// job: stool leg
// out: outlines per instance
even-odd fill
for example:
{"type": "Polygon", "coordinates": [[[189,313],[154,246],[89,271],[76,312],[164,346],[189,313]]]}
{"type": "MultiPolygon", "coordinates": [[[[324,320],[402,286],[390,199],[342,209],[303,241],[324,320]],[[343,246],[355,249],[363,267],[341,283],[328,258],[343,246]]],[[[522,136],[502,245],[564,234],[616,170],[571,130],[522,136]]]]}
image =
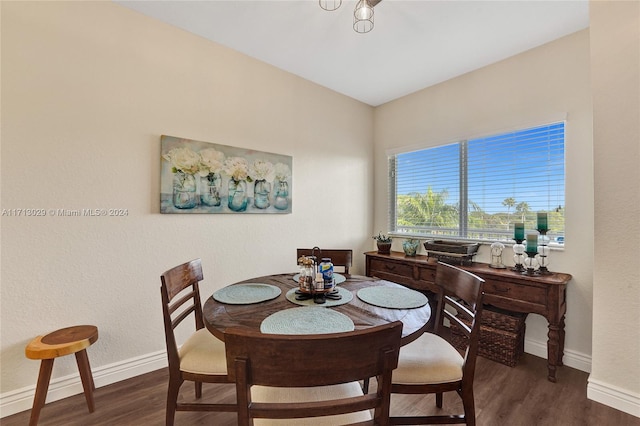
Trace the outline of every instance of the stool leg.
{"type": "Polygon", "coordinates": [[[83,387],[88,408],[90,413],[94,412],[95,408],[93,395],[93,391],[95,387],[90,367],[89,361],[86,350],[82,350],[75,353],[77,363],[83,387]]]}
{"type": "Polygon", "coordinates": [[[33,405],[30,417],[29,426],[36,426],[38,422],[41,409],[44,406],[54,363],[54,359],[43,359],[41,362],[37,384],[34,399],[33,405]]]}

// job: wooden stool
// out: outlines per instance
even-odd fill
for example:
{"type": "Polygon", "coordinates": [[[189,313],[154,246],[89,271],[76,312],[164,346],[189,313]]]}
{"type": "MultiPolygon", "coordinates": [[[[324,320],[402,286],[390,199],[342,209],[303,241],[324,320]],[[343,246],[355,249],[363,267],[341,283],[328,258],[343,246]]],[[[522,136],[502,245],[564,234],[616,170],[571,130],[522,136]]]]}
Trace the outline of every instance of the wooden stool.
{"type": "Polygon", "coordinates": [[[93,412],[95,408],[93,394],[95,387],[86,350],[92,344],[98,340],[98,330],[96,326],[88,325],[81,325],[61,329],[50,333],[44,336],[39,336],[32,340],[25,348],[25,356],[30,359],[42,359],[41,363],[29,425],[33,426],[37,425],[41,409],[44,406],[51,376],[53,365],[55,358],[75,353],[77,363],[89,412],[93,412]]]}

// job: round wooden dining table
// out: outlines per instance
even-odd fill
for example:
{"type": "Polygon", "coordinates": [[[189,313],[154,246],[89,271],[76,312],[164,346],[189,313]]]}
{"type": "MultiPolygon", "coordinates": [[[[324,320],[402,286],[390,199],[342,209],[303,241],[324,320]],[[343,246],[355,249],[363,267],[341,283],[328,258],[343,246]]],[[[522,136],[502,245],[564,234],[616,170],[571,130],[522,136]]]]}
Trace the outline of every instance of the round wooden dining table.
{"type": "MultiPolygon", "coordinates": [[[[286,293],[299,285],[293,279],[294,273],[284,274],[270,275],[246,280],[231,285],[254,283],[267,284],[281,288],[281,293],[276,298],[258,303],[242,304],[221,303],[212,296],[208,297],[203,306],[203,313],[205,325],[210,332],[221,340],[225,340],[225,329],[233,327],[246,327],[260,332],[262,321],[273,314],[288,309],[301,307],[286,298],[286,293]]],[[[401,285],[387,281],[357,275],[341,274],[347,279],[338,285],[342,291],[347,290],[353,294],[353,298],[347,303],[336,306],[327,307],[348,316],[354,323],[355,330],[360,330],[400,320],[403,324],[402,339],[402,346],[419,337],[426,329],[431,317],[431,309],[428,303],[417,308],[407,309],[386,308],[372,305],[361,300],[357,295],[358,290],[373,286],[379,286],[407,288],[401,285]]]]}

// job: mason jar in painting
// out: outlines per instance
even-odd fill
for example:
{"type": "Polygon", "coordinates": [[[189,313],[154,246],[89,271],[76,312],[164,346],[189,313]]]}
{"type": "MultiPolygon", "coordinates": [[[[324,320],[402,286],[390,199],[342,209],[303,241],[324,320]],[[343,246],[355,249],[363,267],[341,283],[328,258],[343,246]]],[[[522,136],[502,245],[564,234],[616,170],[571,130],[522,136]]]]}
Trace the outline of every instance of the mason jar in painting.
{"type": "Polygon", "coordinates": [[[211,206],[220,206],[221,204],[220,192],[221,184],[221,176],[217,173],[211,173],[206,176],[201,178],[200,192],[200,196],[202,205],[211,206]]]}
{"type": "Polygon", "coordinates": [[[198,201],[196,187],[196,180],[194,175],[180,171],[175,171],[173,179],[173,203],[176,208],[181,209],[191,209],[196,207],[198,201]]]}
{"type": "Polygon", "coordinates": [[[277,189],[275,190],[274,207],[279,210],[286,210],[289,205],[288,195],[289,197],[289,190],[287,181],[278,181],[277,184],[277,189]]]}
{"type": "Polygon", "coordinates": [[[271,184],[264,179],[260,179],[255,181],[254,188],[254,203],[255,207],[261,209],[265,209],[269,207],[270,203],[269,199],[271,190],[271,184]]]}
{"type": "Polygon", "coordinates": [[[247,185],[246,181],[242,180],[238,180],[230,179],[228,185],[228,206],[230,210],[237,212],[241,212],[246,210],[248,202],[246,193],[247,185]]]}

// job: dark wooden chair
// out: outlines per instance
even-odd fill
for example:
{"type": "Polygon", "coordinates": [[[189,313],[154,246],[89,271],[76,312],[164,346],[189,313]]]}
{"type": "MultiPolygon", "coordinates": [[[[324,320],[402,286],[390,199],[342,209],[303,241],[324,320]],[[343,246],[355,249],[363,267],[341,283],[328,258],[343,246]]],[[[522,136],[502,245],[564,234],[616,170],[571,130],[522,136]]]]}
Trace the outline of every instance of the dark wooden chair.
{"type": "Polygon", "coordinates": [[[166,409],[166,425],[174,425],[175,411],[214,411],[233,412],[237,411],[237,404],[178,403],[178,396],[181,386],[185,380],[195,382],[196,400],[202,397],[202,383],[230,383],[227,372],[224,342],[214,337],[204,326],[202,308],[199,290],[199,283],[203,278],[201,260],[197,259],[172,268],[161,275],[161,290],[164,322],[169,370],[169,382],[166,409]],[[185,319],[189,318],[192,313],[194,317],[195,330],[179,349],[176,339],[175,330],[185,319]]]}
{"type": "MultiPolygon", "coordinates": [[[[319,257],[327,258],[331,258],[334,267],[341,267],[344,269],[343,273],[349,274],[349,270],[352,264],[352,259],[353,255],[351,249],[321,249],[320,251],[316,250],[315,255],[319,257]]],[[[311,256],[313,253],[313,249],[297,248],[297,258],[304,256],[311,256]]],[[[318,259],[319,262],[322,259],[318,259]]],[[[340,270],[335,272],[341,272],[340,270]]]]}
{"type": "Polygon", "coordinates": [[[424,334],[416,340],[401,348],[398,367],[393,373],[392,393],[407,394],[436,394],[436,407],[443,408],[443,392],[455,391],[461,396],[465,414],[451,415],[400,417],[391,417],[391,424],[440,424],[463,423],[475,426],[475,414],[473,386],[480,328],[480,319],[482,311],[483,287],[484,280],[462,269],[440,262],[437,267],[435,281],[440,290],[434,332],[424,334]],[[468,343],[463,355],[440,335],[445,317],[462,329],[468,343]],[[455,310],[454,314],[445,309],[446,305],[455,310]]]}
{"type": "Polygon", "coordinates": [[[396,322],[348,333],[304,335],[287,335],[265,334],[241,328],[228,329],[225,335],[227,355],[227,368],[232,379],[236,381],[238,408],[238,425],[243,426],[256,424],[261,425],[339,425],[351,424],[368,425],[388,425],[391,383],[391,373],[397,364],[402,328],[402,322],[396,322]],[[358,381],[371,376],[379,376],[378,392],[364,395],[358,381]]]}

